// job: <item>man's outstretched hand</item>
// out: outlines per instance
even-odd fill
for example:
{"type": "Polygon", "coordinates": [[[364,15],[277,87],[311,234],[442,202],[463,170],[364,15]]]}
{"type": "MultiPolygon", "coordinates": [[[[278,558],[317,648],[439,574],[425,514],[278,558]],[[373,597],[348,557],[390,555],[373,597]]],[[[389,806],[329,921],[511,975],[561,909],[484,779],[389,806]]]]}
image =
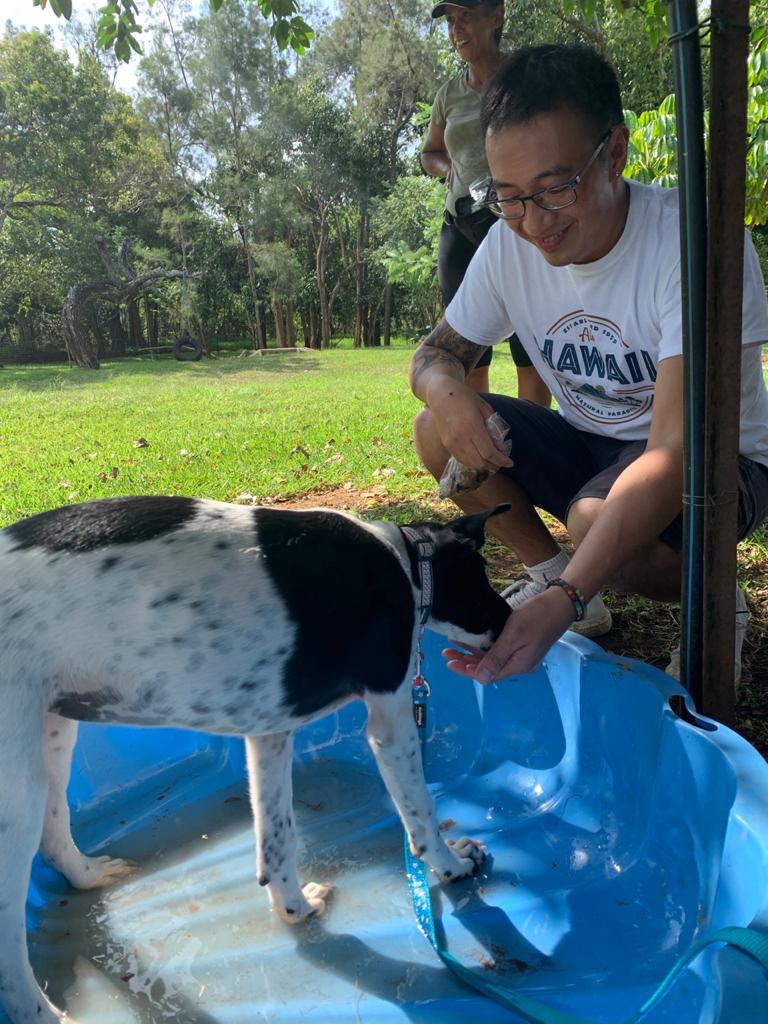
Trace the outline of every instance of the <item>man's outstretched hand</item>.
{"type": "Polygon", "coordinates": [[[536,669],[548,651],[570,626],[574,618],[574,607],[567,595],[559,588],[551,588],[528,601],[510,615],[500,635],[492,647],[486,652],[461,645],[465,649],[447,648],[441,652],[450,670],[483,684],[492,682],[507,676],[525,674],[536,669]]]}

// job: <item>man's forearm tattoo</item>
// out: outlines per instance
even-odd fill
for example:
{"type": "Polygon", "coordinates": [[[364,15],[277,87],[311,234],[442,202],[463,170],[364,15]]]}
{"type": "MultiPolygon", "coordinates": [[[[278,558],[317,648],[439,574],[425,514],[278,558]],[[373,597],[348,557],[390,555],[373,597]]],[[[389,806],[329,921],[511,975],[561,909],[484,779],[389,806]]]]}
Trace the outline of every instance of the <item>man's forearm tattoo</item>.
{"type": "Polygon", "coordinates": [[[419,394],[422,379],[427,371],[438,365],[458,380],[463,380],[478,362],[486,347],[469,341],[455,331],[443,320],[420,345],[413,357],[411,369],[412,390],[419,394]]]}

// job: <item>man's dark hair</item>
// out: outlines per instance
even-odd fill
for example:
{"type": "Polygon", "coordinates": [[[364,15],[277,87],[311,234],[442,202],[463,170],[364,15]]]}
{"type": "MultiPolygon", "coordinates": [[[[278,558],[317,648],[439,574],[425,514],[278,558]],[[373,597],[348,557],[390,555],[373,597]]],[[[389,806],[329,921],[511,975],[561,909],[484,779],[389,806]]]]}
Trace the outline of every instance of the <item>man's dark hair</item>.
{"type": "Polygon", "coordinates": [[[601,55],[589,46],[547,44],[516,50],[491,81],[483,98],[481,110],[481,125],[483,134],[497,131],[509,123],[526,123],[540,114],[565,108],[581,114],[594,125],[596,138],[624,120],[619,86],[614,71],[601,55]]]}

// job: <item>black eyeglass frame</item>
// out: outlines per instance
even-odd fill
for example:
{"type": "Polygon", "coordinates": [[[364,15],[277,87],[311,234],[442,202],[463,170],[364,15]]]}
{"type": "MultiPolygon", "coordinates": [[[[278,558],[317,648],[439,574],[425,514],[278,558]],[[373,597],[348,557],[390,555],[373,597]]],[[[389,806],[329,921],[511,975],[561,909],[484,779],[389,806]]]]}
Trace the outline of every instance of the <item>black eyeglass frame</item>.
{"type": "Polygon", "coordinates": [[[525,216],[525,203],[530,200],[541,209],[549,211],[556,211],[574,204],[578,198],[576,189],[600,154],[610,138],[616,126],[614,125],[606,131],[583,169],[570,180],[560,185],[547,187],[525,196],[517,196],[501,199],[496,195],[490,199],[494,186],[491,178],[486,178],[471,184],[469,190],[474,201],[472,209],[475,213],[482,209],[487,209],[500,219],[509,220],[522,220],[525,216]],[[554,205],[546,205],[540,198],[546,195],[556,195],[570,190],[573,194],[564,202],[554,205]],[[505,213],[502,206],[507,203],[522,203],[522,212],[512,215],[505,213]]]}

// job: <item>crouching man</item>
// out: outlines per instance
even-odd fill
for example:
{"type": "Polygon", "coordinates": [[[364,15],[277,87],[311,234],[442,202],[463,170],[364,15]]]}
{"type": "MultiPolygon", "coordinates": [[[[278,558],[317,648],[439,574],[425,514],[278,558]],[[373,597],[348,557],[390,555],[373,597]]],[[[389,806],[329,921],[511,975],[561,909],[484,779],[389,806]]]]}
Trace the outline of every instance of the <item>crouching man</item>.
{"type": "MultiPolygon", "coordinates": [[[[426,404],[415,424],[416,448],[425,467],[438,479],[450,455],[471,468],[493,473],[478,489],[455,498],[460,507],[470,512],[509,502],[512,510],[493,519],[491,529],[523,561],[529,577],[506,592],[514,612],[497,642],[484,657],[453,652],[450,667],[482,682],[534,669],[555,640],[571,625],[592,636],[610,629],[610,615],[598,594],[603,586],[660,600],[679,600],[681,583],[683,456],[682,322],[677,192],[624,179],[628,139],[618,84],[612,70],[596,52],[586,47],[549,45],[518,50],[499,71],[484,96],[481,117],[491,178],[472,189],[478,200],[499,218],[473,259],[462,284],[439,325],[415,352],[410,369],[413,393],[426,404]],[[515,332],[558,403],[558,412],[503,395],[475,393],[463,383],[485,349],[515,332]],[[536,510],[544,509],[565,524],[576,550],[569,562],[536,510]],[[511,458],[498,449],[485,425],[494,410],[510,424],[511,458]]],[[[768,340],[768,303],[757,256],[747,234],[744,271],[739,518],[739,538],[747,537],[768,514],[768,398],[761,370],[761,345],[768,340]]],[[[737,587],[736,680],[748,611],[743,591],[737,587]]],[[[674,651],[668,672],[678,672],[679,656],[674,651]]]]}

